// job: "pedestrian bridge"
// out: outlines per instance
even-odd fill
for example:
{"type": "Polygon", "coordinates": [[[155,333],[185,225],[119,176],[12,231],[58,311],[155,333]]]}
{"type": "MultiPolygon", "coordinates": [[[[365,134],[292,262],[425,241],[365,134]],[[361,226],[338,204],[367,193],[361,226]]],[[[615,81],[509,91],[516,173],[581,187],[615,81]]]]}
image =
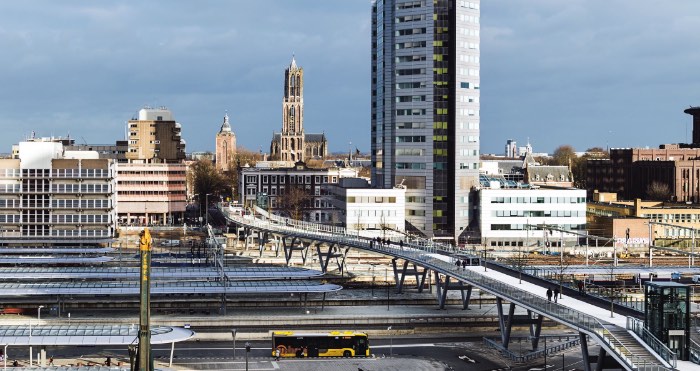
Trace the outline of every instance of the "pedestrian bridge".
{"type": "Polygon", "coordinates": [[[517,279],[494,271],[484,272],[485,267],[456,267],[450,256],[455,253],[453,247],[426,240],[405,240],[401,243],[377,243],[375,239],[348,234],[344,228],[289,219],[267,214],[264,210],[256,208],[254,215],[241,215],[226,207],[220,209],[228,222],[235,225],[247,236],[257,233],[260,247],[270,239],[282,244],[288,261],[294,251],[301,251],[303,259],[309,248],[316,247],[321,267],[324,272],[330,259],[335,258],[342,270],[349,249],[355,248],[394,257],[395,268],[397,259],[405,261],[400,275],[395,269],[395,276],[398,284],[406,274],[426,275],[428,271],[434,272],[438,288],[438,300],[446,295],[446,290],[456,288],[461,290],[467,308],[472,286],[496,296],[499,311],[502,348],[507,349],[511,339],[510,334],[514,324],[529,325],[533,351],[538,351],[542,321],[546,317],[578,332],[586,371],[609,369],[643,370],[654,371],[697,369],[696,365],[687,362],[677,361],[674,353],[660,343],[649,346],[626,328],[634,327],[635,321],[618,314],[615,321],[609,321],[610,313],[586,303],[569,298],[558,303],[543,298],[546,288],[529,283],[518,284],[517,279]],[[600,347],[600,353],[595,357],[588,354],[588,339],[595,341],[600,347]],[[528,316],[515,316],[514,312],[516,305],[526,310],[528,316]],[[503,303],[508,302],[508,313],[504,314],[503,303]],[[413,271],[406,270],[409,263],[414,265],[413,271]]]}

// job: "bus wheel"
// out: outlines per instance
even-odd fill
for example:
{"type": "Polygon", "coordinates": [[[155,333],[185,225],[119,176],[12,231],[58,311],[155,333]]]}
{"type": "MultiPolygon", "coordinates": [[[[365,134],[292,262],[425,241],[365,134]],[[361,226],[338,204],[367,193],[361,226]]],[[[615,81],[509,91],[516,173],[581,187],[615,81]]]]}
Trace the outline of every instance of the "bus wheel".
{"type": "Polygon", "coordinates": [[[351,352],[347,350],[345,352],[344,350],[343,356],[346,357],[351,357],[351,352]]]}

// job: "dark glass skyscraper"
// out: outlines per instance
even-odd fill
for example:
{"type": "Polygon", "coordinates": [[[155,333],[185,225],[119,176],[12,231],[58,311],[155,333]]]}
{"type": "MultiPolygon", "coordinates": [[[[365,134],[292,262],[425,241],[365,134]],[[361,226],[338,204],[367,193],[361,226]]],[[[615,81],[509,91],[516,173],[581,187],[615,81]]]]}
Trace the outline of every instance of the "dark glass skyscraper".
{"type": "Polygon", "coordinates": [[[372,5],[372,112],[371,122],[373,171],[372,182],[375,186],[386,188],[401,184],[407,187],[406,212],[408,222],[429,237],[457,238],[469,234],[474,202],[470,194],[478,184],[479,153],[480,39],[480,0],[375,0],[372,5]]]}

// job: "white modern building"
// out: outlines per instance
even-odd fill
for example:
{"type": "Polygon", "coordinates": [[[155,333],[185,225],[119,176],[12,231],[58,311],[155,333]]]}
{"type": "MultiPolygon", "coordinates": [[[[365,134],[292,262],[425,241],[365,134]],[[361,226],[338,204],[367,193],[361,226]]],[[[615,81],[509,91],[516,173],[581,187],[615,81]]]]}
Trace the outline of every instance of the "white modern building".
{"type": "Polygon", "coordinates": [[[367,180],[360,178],[341,178],[337,184],[329,184],[322,186],[322,193],[326,194],[333,208],[334,216],[332,220],[337,221],[349,231],[372,230],[389,230],[405,232],[405,188],[399,187],[388,189],[371,188],[367,180]]]}
{"type": "Polygon", "coordinates": [[[536,247],[558,247],[563,242],[565,246],[570,246],[578,241],[577,235],[556,231],[548,232],[533,227],[529,229],[525,226],[546,225],[558,229],[584,234],[586,230],[586,190],[570,188],[501,188],[495,187],[479,190],[479,203],[481,242],[487,246],[497,248],[501,247],[506,250],[521,246],[536,247]]]}
{"type": "Polygon", "coordinates": [[[18,159],[0,159],[0,243],[18,245],[24,244],[45,245],[96,243],[108,242],[115,236],[115,164],[112,159],[100,159],[97,151],[65,151],[63,143],[51,140],[35,139],[18,144],[18,159]]]}

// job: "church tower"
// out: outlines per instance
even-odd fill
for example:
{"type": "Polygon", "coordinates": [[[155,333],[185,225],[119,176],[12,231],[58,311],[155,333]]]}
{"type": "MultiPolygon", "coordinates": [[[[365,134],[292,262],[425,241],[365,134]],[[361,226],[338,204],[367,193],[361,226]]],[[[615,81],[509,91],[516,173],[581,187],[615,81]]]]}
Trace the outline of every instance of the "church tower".
{"type": "Polygon", "coordinates": [[[236,152],[236,137],[231,128],[228,114],[225,114],[223,123],[218,134],[216,136],[216,169],[220,171],[227,171],[235,165],[233,162],[236,152]]]}
{"type": "Polygon", "coordinates": [[[303,69],[297,66],[294,56],[289,66],[285,71],[284,95],[283,100],[283,122],[280,143],[281,149],[279,158],[283,161],[289,161],[296,162],[305,160],[305,140],[303,124],[303,69]]]}

